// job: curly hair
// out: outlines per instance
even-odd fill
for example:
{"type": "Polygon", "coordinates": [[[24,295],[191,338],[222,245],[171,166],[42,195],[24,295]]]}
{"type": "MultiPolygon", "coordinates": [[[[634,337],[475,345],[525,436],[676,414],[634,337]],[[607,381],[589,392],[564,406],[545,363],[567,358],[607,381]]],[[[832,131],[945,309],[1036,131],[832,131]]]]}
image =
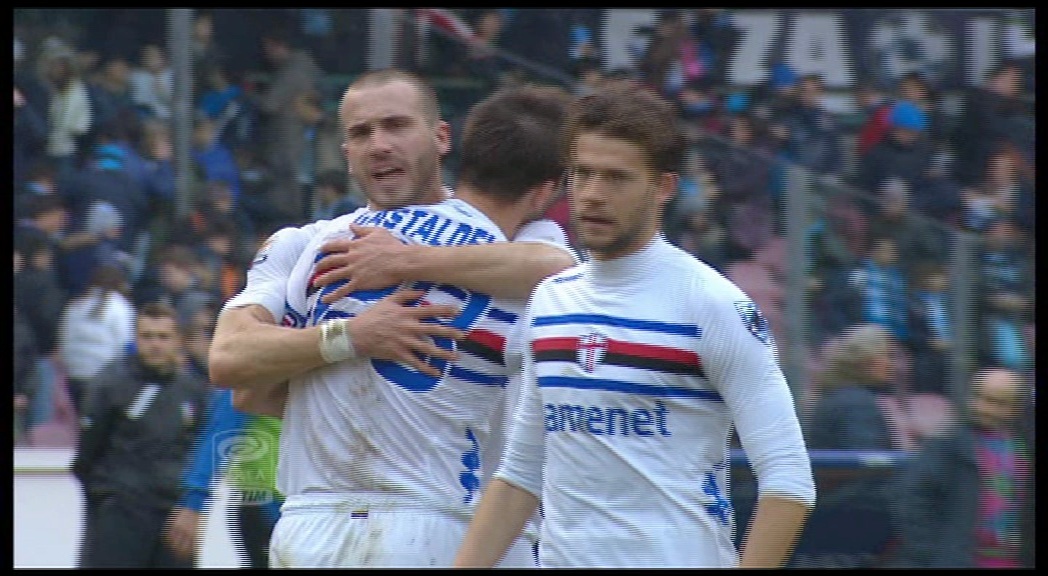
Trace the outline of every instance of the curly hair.
{"type": "Polygon", "coordinates": [[[886,328],[878,324],[867,323],[847,328],[842,335],[830,343],[826,355],[826,362],[819,379],[822,388],[829,389],[844,385],[863,384],[870,384],[874,383],[867,370],[870,360],[878,355],[889,353],[892,342],[891,336],[886,328]]]}

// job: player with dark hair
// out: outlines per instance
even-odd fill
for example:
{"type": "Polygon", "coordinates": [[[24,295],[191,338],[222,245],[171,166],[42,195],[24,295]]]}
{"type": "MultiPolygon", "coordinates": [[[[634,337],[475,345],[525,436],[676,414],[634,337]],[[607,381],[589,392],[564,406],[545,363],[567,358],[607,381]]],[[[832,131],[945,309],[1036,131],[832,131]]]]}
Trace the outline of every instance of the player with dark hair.
{"type": "Polygon", "coordinates": [[[479,505],[455,562],[456,566],[494,566],[541,501],[540,566],[545,567],[782,567],[798,537],[815,498],[811,467],[789,388],[780,369],[768,325],[751,299],[721,274],[665,241],[659,232],[662,209],[676,191],[684,144],[672,107],[649,91],[609,85],[598,93],[577,99],[567,122],[568,188],[573,224],[591,260],[542,281],[532,295],[523,321],[525,357],[521,396],[503,459],[479,505]],[[758,480],[759,498],[740,558],[734,543],[735,526],[729,491],[729,439],[735,427],[758,480]]]}

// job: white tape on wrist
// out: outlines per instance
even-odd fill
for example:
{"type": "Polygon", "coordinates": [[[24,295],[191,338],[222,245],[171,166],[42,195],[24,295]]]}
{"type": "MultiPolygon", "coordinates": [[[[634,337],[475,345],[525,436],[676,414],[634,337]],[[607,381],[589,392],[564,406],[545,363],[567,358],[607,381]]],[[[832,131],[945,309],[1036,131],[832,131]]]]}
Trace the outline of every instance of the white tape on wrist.
{"type": "Polygon", "coordinates": [[[321,337],[319,345],[320,353],[326,362],[331,363],[342,361],[355,356],[354,346],[349,336],[347,324],[349,319],[339,318],[327,321],[321,324],[321,337]]]}

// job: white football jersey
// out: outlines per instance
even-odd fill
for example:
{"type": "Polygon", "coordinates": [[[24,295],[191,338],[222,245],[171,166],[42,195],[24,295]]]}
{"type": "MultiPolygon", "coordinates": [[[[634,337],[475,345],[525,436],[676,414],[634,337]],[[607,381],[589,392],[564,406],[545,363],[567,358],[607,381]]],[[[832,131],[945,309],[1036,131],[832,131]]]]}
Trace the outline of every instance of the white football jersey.
{"type": "MultiPolygon", "coordinates": [[[[286,302],[287,282],[293,268],[306,246],[316,233],[328,224],[331,220],[320,220],[300,227],[288,227],[280,229],[263,242],[246,274],[246,280],[244,288],[224,304],[223,310],[254,304],[261,305],[269,311],[276,322],[286,326],[300,327],[304,326],[304,319],[288,307],[286,302]]],[[[359,208],[354,215],[367,209],[359,208]]]]}
{"type": "Polygon", "coordinates": [[[543,567],[705,566],[730,568],[739,562],[733,541],[735,525],[730,496],[729,437],[735,425],[758,479],[760,494],[777,494],[810,503],[815,499],[811,469],[789,388],[779,368],[769,328],[750,298],[725,277],[659,238],[637,253],[609,261],[592,260],[544,280],[534,291],[524,320],[526,345],[521,400],[497,476],[540,497],[543,505],[540,560],[543,567]]]}
{"type": "MultiPolygon", "coordinates": [[[[498,440],[491,433],[502,402],[506,401],[506,385],[519,362],[507,357],[507,337],[523,310],[524,302],[494,299],[489,295],[426,282],[407,283],[426,292],[419,304],[456,304],[462,312],[450,323],[469,334],[462,343],[436,338],[437,345],[458,350],[461,359],[454,363],[429,359],[443,374],[435,378],[396,362],[363,358],[323,366],[291,381],[282,432],[277,487],[287,497],[310,494],[352,495],[354,501],[395,506],[410,505],[446,511],[466,519],[499,455],[498,440]]],[[[354,316],[398,288],[356,292],[327,306],[319,300],[342,283],[335,283],[321,289],[311,287],[320,246],[331,237],[347,233],[349,223],[385,227],[403,242],[445,246],[506,241],[500,229],[476,208],[454,197],[439,204],[384,211],[360,211],[332,220],[317,231],[302,252],[287,283],[286,300],[289,313],[308,327],[329,319],[354,316]]],[[[536,240],[557,243],[546,222],[530,226],[536,240]]],[[[528,231],[515,238],[527,241],[528,231]]]]}

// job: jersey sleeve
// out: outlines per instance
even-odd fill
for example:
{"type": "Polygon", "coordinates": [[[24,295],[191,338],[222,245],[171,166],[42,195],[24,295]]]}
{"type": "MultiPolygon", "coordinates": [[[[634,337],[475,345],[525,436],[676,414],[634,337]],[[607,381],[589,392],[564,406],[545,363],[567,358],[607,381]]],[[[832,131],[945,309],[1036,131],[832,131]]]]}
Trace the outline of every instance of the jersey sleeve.
{"type": "Polygon", "coordinates": [[[569,253],[575,263],[579,263],[579,258],[570,245],[567,235],[558,223],[549,219],[540,219],[524,224],[513,239],[514,242],[539,242],[558,247],[569,253]]]}
{"type": "Polygon", "coordinates": [[[536,379],[530,345],[531,305],[520,320],[524,327],[522,343],[522,367],[518,378],[511,379],[512,386],[507,390],[506,409],[513,416],[511,422],[507,422],[509,435],[495,476],[540,498],[543,479],[544,442],[544,424],[543,409],[536,379]]]}
{"type": "Polygon", "coordinates": [[[717,287],[697,288],[691,297],[703,302],[708,315],[700,325],[706,326],[703,340],[708,347],[702,350],[703,364],[711,384],[718,390],[729,409],[741,442],[757,478],[759,496],[774,495],[798,501],[810,507],[814,505],[815,489],[810,460],[802,434],[792,395],[778,362],[774,341],[766,322],[755,303],[733,284],[728,290],[717,287]]]}
{"type": "Polygon", "coordinates": [[[246,283],[244,288],[224,304],[223,310],[258,304],[268,309],[276,322],[280,322],[284,314],[287,285],[288,280],[297,260],[310,240],[319,231],[319,222],[302,227],[290,227],[279,230],[263,243],[255,257],[246,275],[246,283]]]}

